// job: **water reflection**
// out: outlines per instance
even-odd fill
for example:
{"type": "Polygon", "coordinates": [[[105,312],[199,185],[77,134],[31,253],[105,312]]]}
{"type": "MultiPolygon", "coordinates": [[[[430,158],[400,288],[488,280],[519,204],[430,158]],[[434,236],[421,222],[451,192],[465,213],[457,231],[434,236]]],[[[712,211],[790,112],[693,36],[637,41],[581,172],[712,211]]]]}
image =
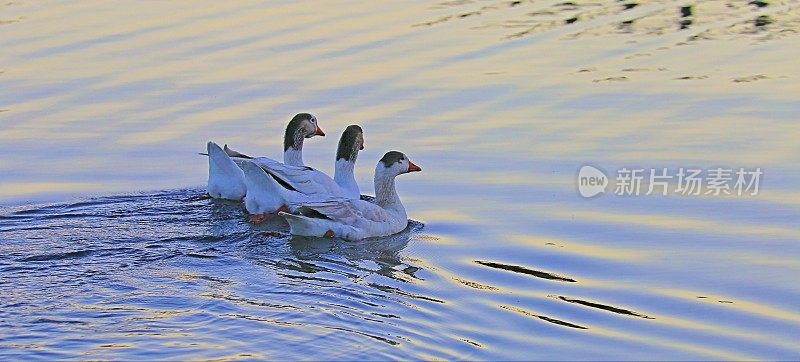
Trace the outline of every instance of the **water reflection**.
{"type": "Polygon", "coordinates": [[[754,25],[758,28],[763,28],[772,23],[773,22],[769,15],[759,15],[754,21],[754,25]]]}
{"type": "Polygon", "coordinates": [[[692,6],[682,6],[684,7],[680,7],[680,15],[682,19],[681,19],[679,23],[680,27],[681,30],[688,29],[693,22],[692,15],[693,15],[692,10],[692,6]]]}
{"type": "Polygon", "coordinates": [[[728,37],[754,33],[740,24],[754,24],[756,29],[763,31],[769,31],[763,27],[772,23],[772,18],[779,15],[784,21],[785,27],[781,31],[769,30],[771,37],[780,36],[782,32],[797,32],[796,25],[789,25],[797,21],[796,4],[784,2],[775,7],[764,1],[751,1],[746,4],[733,1],[692,1],[676,8],[673,2],[661,0],[645,3],[625,2],[616,7],[595,3],[576,2],[540,3],[525,1],[515,1],[507,4],[515,11],[504,11],[505,7],[499,4],[484,5],[479,7],[473,2],[444,3],[442,9],[453,9],[457,12],[428,21],[415,24],[414,26],[436,26],[453,21],[465,21],[469,18],[478,17],[488,18],[484,25],[472,27],[472,29],[488,29],[498,27],[513,29],[522,29],[506,35],[504,39],[513,39],[545,33],[561,33],[571,31],[566,26],[582,21],[591,24],[575,30],[565,37],[573,39],[589,36],[605,36],[612,33],[614,29],[607,23],[616,23],[623,34],[633,34],[641,36],[661,36],[677,31],[692,30],[694,25],[702,25],[698,33],[689,38],[699,36],[728,37]],[[747,20],[742,16],[752,9],[763,11],[771,10],[769,14],[758,15],[754,20],[747,20]]]}
{"type": "Polygon", "coordinates": [[[400,233],[387,237],[364,241],[360,243],[347,242],[342,240],[299,237],[293,236],[288,242],[293,255],[297,261],[303,262],[302,267],[297,270],[308,273],[314,273],[322,269],[311,267],[315,261],[326,262],[343,263],[350,267],[402,281],[406,281],[410,278],[417,279],[416,273],[420,268],[406,263],[400,258],[400,253],[407,245],[413,234],[422,229],[422,224],[412,221],[406,229],[400,233]]]}
{"type": "Polygon", "coordinates": [[[516,265],[512,265],[504,264],[493,262],[479,261],[475,261],[475,263],[493,268],[504,270],[513,271],[511,272],[526,274],[545,279],[552,280],[568,282],[577,282],[576,280],[546,272],[539,271],[535,270],[529,268],[516,265]]]}
{"type": "Polygon", "coordinates": [[[501,305],[500,308],[503,309],[513,311],[529,317],[537,318],[544,321],[558,325],[566,327],[584,330],[589,328],[579,325],[543,315],[536,314],[526,310],[519,308],[511,306],[501,305]]]}
{"type": "Polygon", "coordinates": [[[422,229],[423,224],[411,220],[409,226],[401,233],[388,237],[372,239],[359,243],[346,242],[342,240],[299,237],[293,236],[287,240],[292,256],[276,262],[273,264],[286,272],[280,274],[286,278],[311,282],[320,282],[337,285],[342,284],[330,278],[331,273],[344,276],[349,280],[374,289],[371,296],[392,295],[429,300],[435,299],[403,291],[402,286],[374,279],[375,276],[381,276],[393,281],[408,283],[421,278],[416,275],[422,269],[401,257],[401,252],[408,244],[412,237],[422,229]]]}
{"type": "MultiPolygon", "coordinates": [[[[369,2],[355,9],[330,2],[309,13],[308,4],[282,1],[108,3],[90,0],[83,2],[25,2],[3,7],[0,43],[0,153],[8,156],[0,164],[0,202],[21,205],[0,209],[0,354],[12,359],[223,359],[249,355],[261,359],[534,359],[790,359],[797,355],[798,301],[798,176],[796,42],[800,17],[797,1],[617,1],[605,2],[523,1],[369,2]],[[377,147],[364,149],[363,160],[377,160],[386,148],[411,150],[427,166],[426,177],[398,184],[410,217],[425,221],[425,236],[412,231],[408,239],[368,242],[365,246],[290,238],[280,218],[253,228],[239,205],[196,198],[203,190],[173,188],[205,183],[207,163],[195,154],[210,139],[277,157],[286,114],[313,111],[331,130],[359,122],[377,147]],[[769,172],[763,195],[747,199],[657,197],[580,199],[573,190],[576,165],[590,161],[606,167],[760,166],[769,172]],[[114,192],[127,194],[66,203],[30,204],[114,192]],[[164,191],[128,194],[141,189],[164,191]]],[[[336,138],[309,143],[307,162],[328,172],[336,138]]],[[[357,168],[359,184],[371,185],[372,168],[357,168]]]]}
{"type": "Polygon", "coordinates": [[[643,314],[626,309],[609,305],[579,299],[575,298],[571,298],[563,296],[551,296],[554,298],[571,303],[574,303],[590,307],[608,311],[619,314],[634,316],[647,319],[655,319],[643,314]]]}

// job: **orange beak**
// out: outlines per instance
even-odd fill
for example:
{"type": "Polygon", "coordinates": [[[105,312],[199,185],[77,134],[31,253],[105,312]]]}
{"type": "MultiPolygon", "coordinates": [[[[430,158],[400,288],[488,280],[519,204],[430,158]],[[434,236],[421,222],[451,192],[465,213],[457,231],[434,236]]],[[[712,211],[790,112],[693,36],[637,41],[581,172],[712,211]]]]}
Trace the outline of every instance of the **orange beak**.
{"type": "Polygon", "coordinates": [[[314,135],[323,136],[325,136],[325,134],[317,124],[316,128],[315,133],[314,135]]]}
{"type": "Polygon", "coordinates": [[[406,172],[410,172],[421,171],[423,170],[418,166],[409,160],[408,171],[406,172]]]}

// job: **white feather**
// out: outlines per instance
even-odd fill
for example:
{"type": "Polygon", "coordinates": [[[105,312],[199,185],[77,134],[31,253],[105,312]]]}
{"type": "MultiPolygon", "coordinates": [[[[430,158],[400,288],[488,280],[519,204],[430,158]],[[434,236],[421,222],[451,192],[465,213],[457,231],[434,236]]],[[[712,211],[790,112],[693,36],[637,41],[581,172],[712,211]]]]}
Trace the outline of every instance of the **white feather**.
{"type": "Polygon", "coordinates": [[[296,205],[290,204],[290,211],[293,207],[301,214],[279,213],[290,224],[290,232],[295,235],[323,237],[321,236],[332,236],[352,241],[373,237],[388,236],[399,232],[407,227],[408,221],[406,212],[396,192],[394,180],[397,175],[411,171],[410,162],[405,158],[386,167],[381,161],[377,165],[374,178],[376,198],[374,203],[361,200],[342,198],[328,198],[322,201],[309,201],[296,205]]]}
{"type": "Polygon", "coordinates": [[[281,186],[269,175],[261,168],[252,162],[245,160],[240,164],[244,172],[245,180],[245,184],[247,188],[247,193],[244,199],[245,207],[249,213],[254,214],[273,213],[285,204],[284,198],[280,193],[281,186]]]}
{"type": "Polygon", "coordinates": [[[207,192],[211,197],[241,201],[246,193],[246,186],[244,180],[244,175],[242,171],[234,161],[214,142],[208,142],[207,147],[209,169],[207,187],[207,192]]]}

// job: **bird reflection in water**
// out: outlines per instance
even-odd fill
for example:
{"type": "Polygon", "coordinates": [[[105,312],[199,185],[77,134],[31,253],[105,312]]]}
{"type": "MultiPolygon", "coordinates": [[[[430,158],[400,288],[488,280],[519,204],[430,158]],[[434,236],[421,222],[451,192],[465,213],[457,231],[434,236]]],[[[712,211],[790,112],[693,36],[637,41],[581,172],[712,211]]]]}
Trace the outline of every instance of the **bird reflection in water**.
{"type": "Polygon", "coordinates": [[[409,226],[400,233],[386,237],[369,239],[358,242],[352,242],[336,239],[314,238],[294,236],[289,239],[288,244],[295,259],[283,265],[289,269],[299,272],[308,273],[315,273],[323,271],[337,272],[321,265],[333,263],[347,267],[346,273],[354,277],[361,272],[372,273],[398,280],[406,281],[410,278],[419,279],[415,274],[421,269],[416,266],[410,265],[401,257],[400,252],[405,248],[416,233],[423,228],[423,224],[415,221],[409,221],[409,226]]]}

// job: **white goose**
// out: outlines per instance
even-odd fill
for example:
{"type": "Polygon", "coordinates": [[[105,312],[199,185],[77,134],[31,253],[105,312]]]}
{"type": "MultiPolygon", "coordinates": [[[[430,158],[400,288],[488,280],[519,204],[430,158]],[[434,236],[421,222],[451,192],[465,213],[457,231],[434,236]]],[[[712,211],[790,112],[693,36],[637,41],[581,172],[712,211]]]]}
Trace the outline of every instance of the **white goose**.
{"type": "MultiPolygon", "coordinates": [[[[232,167],[236,165],[231,158],[242,159],[250,157],[231,150],[226,145],[224,150],[213,142],[208,142],[207,147],[209,162],[209,171],[207,187],[207,191],[210,197],[234,200],[242,200],[246,193],[246,188],[244,180],[244,175],[239,167],[232,167]]],[[[284,139],[284,161],[287,165],[304,166],[302,156],[303,140],[317,135],[324,136],[324,132],[320,129],[314,116],[308,113],[299,113],[292,118],[286,128],[284,139]]],[[[266,159],[276,163],[278,162],[264,157],[258,159],[266,159]]]]}
{"type": "Polygon", "coordinates": [[[339,142],[336,157],[334,178],[332,179],[324,173],[309,167],[296,167],[284,165],[270,160],[256,159],[237,161],[244,171],[247,194],[244,199],[247,210],[252,214],[251,221],[258,223],[272,216],[279,211],[297,211],[297,206],[289,206],[295,204],[322,201],[332,197],[352,199],[360,199],[360,191],[354,177],[354,167],[359,151],[364,149],[364,141],[362,128],[356,125],[350,125],[344,131],[339,142]]]}
{"type": "Polygon", "coordinates": [[[210,140],[207,144],[207,152],[209,167],[209,172],[207,186],[207,193],[213,198],[236,200],[242,200],[246,193],[245,178],[244,174],[240,168],[226,153],[220,146],[210,140]]]}
{"type": "Polygon", "coordinates": [[[279,212],[287,221],[290,226],[290,232],[295,235],[323,237],[336,237],[352,241],[373,237],[388,236],[401,231],[406,228],[408,222],[406,212],[395,189],[395,177],[401,174],[422,170],[402,153],[394,150],[386,153],[378,163],[375,170],[374,183],[376,197],[373,202],[359,200],[332,198],[325,201],[302,204],[298,209],[300,215],[292,214],[285,212],[279,212]]]}

